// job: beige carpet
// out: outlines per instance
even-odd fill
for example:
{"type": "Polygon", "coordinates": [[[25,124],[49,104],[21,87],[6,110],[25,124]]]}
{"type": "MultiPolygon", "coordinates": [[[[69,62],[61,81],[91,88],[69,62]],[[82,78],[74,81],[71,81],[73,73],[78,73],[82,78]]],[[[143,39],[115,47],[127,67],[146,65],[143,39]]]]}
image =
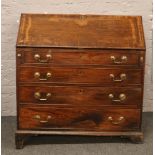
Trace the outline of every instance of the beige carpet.
{"type": "Polygon", "coordinates": [[[143,144],[133,144],[127,139],[121,139],[116,137],[110,138],[112,137],[81,137],[75,136],[77,137],[71,136],[67,137],[63,136],[44,136],[31,138],[27,145],[22,149],[20,150],[16,150],[15,148],[14,139],[14,135],[16,127],[16,121],[15,117],[2,117],[2,155],[152,155],[152,127],[152,113],[144,113],[143,118],[144,142],[143,144]]]}

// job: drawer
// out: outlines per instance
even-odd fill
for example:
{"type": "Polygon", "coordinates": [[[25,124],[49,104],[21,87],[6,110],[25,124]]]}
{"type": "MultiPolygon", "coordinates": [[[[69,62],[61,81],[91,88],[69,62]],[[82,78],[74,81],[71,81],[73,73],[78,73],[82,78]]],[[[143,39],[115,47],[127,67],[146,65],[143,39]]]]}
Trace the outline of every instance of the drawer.
{"type": "Polygon", "coordinates": [[[109,84],[117,84],[121,85],[134,84],[141,84],[142,82],[142,70],[134,69],[117,69],[97,68],[81,68],[53,67],[30,67],[26,66],[28,67],[19,67],[18,70],[18,76],[19,82],[38,82],[49,83],[47,82],[56,83],[88,83],[109,84]]]}
{"type": "Polygon", "coordinates": [[[120,87],[94,87],[74,86],[19,86],[19,102],[28,104],[32,103],[39,104],[48,104],[46,103],[53,105],[57,104],[60,105],[70,105],[93,106],[91,105],[102,106],[108,105],[117,106],[121,106],[121,105],[130,107],[128,106],[136,107],[140,105],[141,105],[141,103],[142,91],[140,87],[130,88],[131,87],[126,88],[120,87]]]}
{"type": "Polygon", "coordinates": [[[51,129],[55,129],[59,130],[63,129],[88,130],[95,130],[110,131],[131,130],[135,130],[139,128],[140,127],[141,111],[142,110],[136,109],[128,109],[100,108],[74,107],[68,106],[62,107],[58,106],[52,107],[54,106],[47,106],[43,105],[45,106],[20,106],[19,111],[19,128],[22,129],[46,129],[44,130],[51,129]]]}
{"type": "Polygon", "coordinates": [[[23,63],[30,64],[41,64],[48,65],[46,64],[55,65],[106,65],[104,66],[112,65],[116,66],[117,65],[125,65],[129,66],[130,65],[135,66],[139,66],[140,64],[140,51],[132,50],[84,50],[78,49],[80,50],[72,49],[51,49],[37,48],[39,49],[33,48],[29,48],[31,49],[23,50],[22,48],[23,56],[23,63]]]}

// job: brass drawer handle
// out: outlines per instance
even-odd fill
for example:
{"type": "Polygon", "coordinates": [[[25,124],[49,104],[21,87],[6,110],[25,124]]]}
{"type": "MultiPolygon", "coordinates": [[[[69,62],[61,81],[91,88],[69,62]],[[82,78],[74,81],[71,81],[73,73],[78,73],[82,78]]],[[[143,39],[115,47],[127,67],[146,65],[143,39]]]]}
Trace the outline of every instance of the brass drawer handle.
{"type": "Polygon", "coordinates": [[[114,99],[114,95],[113,94],[109,94],[109,98],[112,99],[113,102],[121,102],[125,100],[126,99],[126,95],[122,93],[119,95],[119,99],[114,99]]]}
{"type": "Polygon", "coordinates": [[[48,115],[46,119],[47,120],[41,120],[41,116],[39,115],[34,115],[34,117],[33,118],[37,120],[41,123],[48,123],[51,118],[52,118],[51,115],[48,115]]]}
{"type": "Polygon", "coordinates": [[[35,54],[34,57],[34,59],[38,62],[43,63],[47,63],[51,60],[52,56],[51,54],[47,54],[46,57],[46,59],[45,60],[41,60],[41,58],[39,54],[35,54]]]}
{"type": "Polygon", "coordinates": [[[33,76],[41,81],[45,81],[49,79],[49,78],[53,75],[49,72],[46,73],[46,77],[44,78],[40,78],[40,74],[41,75],[39,72],[35,72],[34,74],[35,75],[33,76]]]}
{"type": "Polygon", "coordinates": [[[112,60],[114,64],[122,64],[127,62],[127,56],[123,56],[121,57],[121,61],[117,61],[115,57],[116,56],[110,56],[111,61],[112,60]]]}
{"type": "Polygon", "coordinates": [[[119,117],[117,121],[113,121],[115,120],[111,117],[113,116],[109,116],[108,119],[112,124],[117,125],[121,123],[125,118],[122,116],[119,117]]]}
{"type": "Polygon", "coordinates": [[[38,122],[43,123],[48,123],[48,120],[41,120],[38,122]]]}
{"type": "Polygon", "coordinates": [[[114,74],[111,74],[109,75],[111,79],[115,82],[121,82],[125,80],[126,80],[126,75],[127,74],[123,73],[121,74],[120,75],[120,79],[115,79],[115,78],[114,74]]]}
{"type": "Polygon", "coordinates": [[[41,94],[39,92],[35,92],[34,95],[35,99],[37,99],[41,101],[46,101],[51,97],[51,93],[47,93],[46,96],[46,98],[41,98],[41,94]]]}

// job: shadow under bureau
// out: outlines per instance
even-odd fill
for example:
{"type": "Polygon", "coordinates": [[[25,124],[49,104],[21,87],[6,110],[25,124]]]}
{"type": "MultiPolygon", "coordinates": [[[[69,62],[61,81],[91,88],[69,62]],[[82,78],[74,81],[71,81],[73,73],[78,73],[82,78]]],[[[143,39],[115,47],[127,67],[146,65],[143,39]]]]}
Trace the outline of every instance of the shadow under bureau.
{"type": "Polygon", "coordinates": [[[134,142],[138,143],[143,141],[143,134],[141,130],[144,74],[145,50],[145,46],[142,22],[142,18],[138,16],[76,15],[29,14],[22,14],[21,18],[16,47],[17,65],[16,64],[17,78],[17,120],[16,143],[16,148],[22,148],[26,137],[33,135],[76,135],[99,136],[125,136],[129,138],[134,142]]]}

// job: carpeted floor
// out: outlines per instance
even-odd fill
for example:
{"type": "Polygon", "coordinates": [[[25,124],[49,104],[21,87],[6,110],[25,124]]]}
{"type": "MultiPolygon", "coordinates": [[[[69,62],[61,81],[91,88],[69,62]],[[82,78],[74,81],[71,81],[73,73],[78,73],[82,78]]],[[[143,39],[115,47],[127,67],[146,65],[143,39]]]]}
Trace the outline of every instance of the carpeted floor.
{"type": "Polygon", "coordinates": [[[116,137],[110,138],[112,137],[81,137],[75,136],[77,137],[69,136],[70,137],[62,136],[43,136],[35,137],[31,138],[27,145],[22,149],[20,150],[16,150],[15,148],[14,139],[14,135],[16,127],[16,121],[15,117],[2,117],[2,146],[1,144],[2,150],[2,155],[57,155],[152,155],[152,136],[153,138],[152,130],[153,126],[152,125],[152,113],[144,113],[143,118],[144,143],[142,144],[133,144],[127,139],[121,139],[116,137]]]}

